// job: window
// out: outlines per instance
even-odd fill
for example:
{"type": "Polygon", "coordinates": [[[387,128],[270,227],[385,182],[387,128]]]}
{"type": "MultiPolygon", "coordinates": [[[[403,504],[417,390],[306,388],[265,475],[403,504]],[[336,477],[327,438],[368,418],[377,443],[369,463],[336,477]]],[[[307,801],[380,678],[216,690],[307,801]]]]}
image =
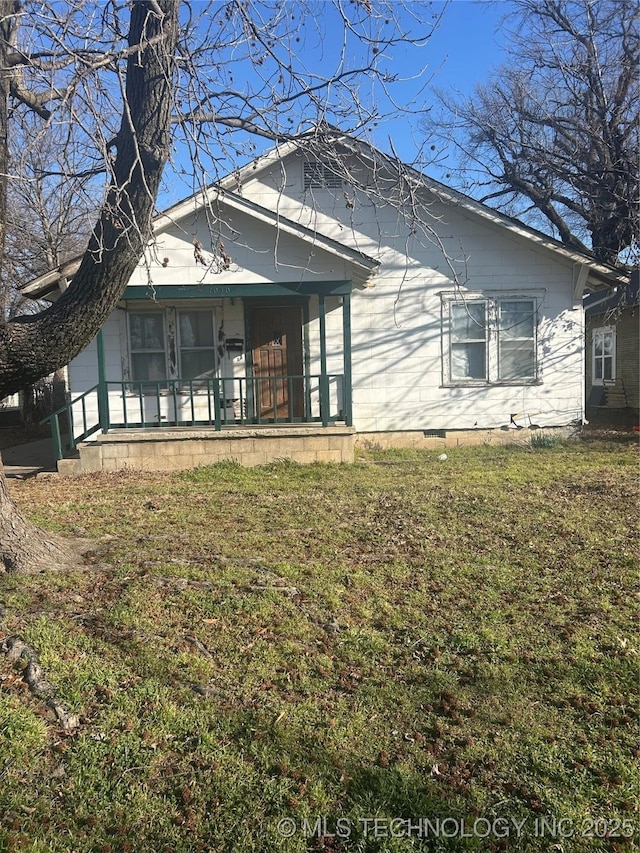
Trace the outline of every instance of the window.
{"type": "Polygon", "coordinates": [[[445,385],[473,384],[529,384],[537,381],[537,299],[516,295],[484,295],[480,297],[464,297],[458,294],[442,294],[443,346],[443,381],[445,385]]]}
{"type": "Polygon", "coordinates": [[[304,189],[342,189],[342,180],[340,176],[331,170],[329,166],[319,161],[304,162],[304,189]]]}
{"type": "Polygon", "coordinates": [[[498,364],[498,378],[503,381],[530,380],[535,379],[535,323],[536,309],[534,300],[519,299],[521,300],[499,300],[498,364]]]}
{"type": "Polygon", "coordinates": [[[615,329],[611,327],[606,327],[593,330],[592,345],[593,358],[592,367],[592,384],[597,385],[603,385],[605,381],[611,380],[612,381],[616,379],[615,368],[615,329]]]}
{"type": "Polygon", "coordinates": [[[158,312],[129,313],[129,336],[131,360],[131,379],[136,380],[160,381],[167,378],[167,371],[164,314],[158,312]]]}
{"type": "Polygon", "coordinates": [[[215,375],[216,369],[215,318],[212,311],[180,310],[178,314],[180,365],[179,369],[181,378],[188,379],[208,378],[215,375]]]}
{"type": "Polygon", "coordinates": [[[486,356],[487,350],[487,335],[486,304],[482,302],[462,302],[450,304],[451,342],[451,379],[456,380],[486,380],[487,374],[486,356]]]}
{"type": "Polygon", "coordinates": [[[128,319],[130,362],[130,379],[137,381],[162,382],[166,388],[166,380],[184,379],[189,380],[205,379],[216,375],[218,356],[217,348],[216,319],[214,311],[209,310],[167,307],[163,310],[129,312],[128,319]]]}

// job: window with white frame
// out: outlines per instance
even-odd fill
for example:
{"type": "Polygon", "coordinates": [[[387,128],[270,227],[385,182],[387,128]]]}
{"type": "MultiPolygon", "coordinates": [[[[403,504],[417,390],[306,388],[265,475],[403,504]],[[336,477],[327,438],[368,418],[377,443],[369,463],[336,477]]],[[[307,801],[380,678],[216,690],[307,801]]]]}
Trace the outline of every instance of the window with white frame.
{"type": "Polygon", "coordinates": [[[522,299],[503,299],[498,301],[499,322],[498,327],[498,379],[502,381],[533,380],[536,375],[536,306],[534,300],[522,299]]]}
{"type": "Polygon", "coordinates": [[[593,329],[592,342],[592,384],[597,385],[603,385],[605,381],[612,381],[616,379],[615,366],[615,351],[616,339],[614,327],[605,327],[593,329]]]}
{"type": "Polygon", "coordinates": [[[449,385],[530,384],[538,381],[537,344],[537,322],[538,298],[521,295],[465,295],[457,294],[442,294],[443,383],[449,385]]]}
{"type": "Polygon", "coordinates": [[[453,381],[485,381],[487,377],[487,306],[485,302],[469,301],[450,303],[450,376],[453,381]]]}
{"type": "Polygon", "coordinates": [[[190,380],[208,378],[215,375],[217,366],[216,349],[216,335],[215,316],[212,311],[204,310],[178,310],[179,373],[181,378],[190,380]]]}
{"type": "Polygon", "coordinates": [[[218,358],[217,349],[216,317],[214,310],[198,308],[176,308],[171,306],[161,310],[128,312],[128,329],[130,364],[129,376],[132,380],[146,382],[160,382],[178,379],[195,380],[208,378],[216,375],[218,358]],[[176,354],[169,358],[168,353],[176,354]]]}
{"type": "Polygon", "coordinates": [[[159,311],[152,312],[129,312],[128,319],[130,353],[131,379],[139,381],[161,381],[167,378],[166,340],[164,314],[159,311]]]}

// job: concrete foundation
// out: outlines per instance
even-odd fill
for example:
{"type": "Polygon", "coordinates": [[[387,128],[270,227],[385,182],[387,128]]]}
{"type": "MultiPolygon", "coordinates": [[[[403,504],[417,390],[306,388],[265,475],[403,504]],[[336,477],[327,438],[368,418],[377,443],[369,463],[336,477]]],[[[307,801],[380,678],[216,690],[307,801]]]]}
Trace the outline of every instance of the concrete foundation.
{"type": "Polygon", "coordinates": [[[86,473],[123,470],[164,471],[184,470],[225,461],[234,461],[242,465],[253,466],[286,459],[300,463],[327,462],[353,462],[355,430],[345,427],[289,427],[237,429],[225,431],[183,429],[115,431],[99,436],[97,441],[83,443],[79,447],[79,458],[71,471],[61,463],[59,467],[60,473],[86,473]]]}
{"type": "Polygon", "coordinates": [[[231,460],[246,466],[254,466],[287,459],[301,464],[317,462],[353,463],[356,449],[384,450],[395,448],[434,450],[472,445],[526,442],[539,432],[568,436],[572,430],[564,428],[535,431],[530,429],[445,431],[437,435],[416,431],[357,433],[354,428],[343,427],[284,426],[270,427],[235,428],[218,432],[204,429],[121,430],[98,436],[97,440],[78,445],[78,458],[60,460],[57,471],[65,476],[103,471],[135,470],[144,471],[167,471],[184,470],[231,460]]]}
{"type": "Polygon", "coordinates": [[[404,431],[365,433],[358,433],[356,437],[356,448],[375,450],[385,450],[397,448],[420,450],[434,450],[466,446],[510,444],[516,442],[526,442],[539,433],[552,434],[562,437],[568,437],[574,430],[566,427],[558,427],[533,430],[529,428],[515,429],[508,429],[421,431],[404,431]],[[433,436],[430,432],[439,433],[433,436]]]}

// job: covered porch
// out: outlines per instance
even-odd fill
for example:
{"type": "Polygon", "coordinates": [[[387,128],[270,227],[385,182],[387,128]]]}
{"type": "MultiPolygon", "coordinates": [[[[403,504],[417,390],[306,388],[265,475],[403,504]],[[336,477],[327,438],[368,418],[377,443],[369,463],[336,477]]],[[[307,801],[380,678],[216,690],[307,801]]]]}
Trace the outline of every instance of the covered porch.
{"type": "MultiPolygon", "coordinates": [[[[305,427],[323,430],[342,426],[350,436],[353,422],[352,397],[351,280],[282,284],[166,285],[153,289],[129,286],[122,299],[118,335],[105,328],[97,334],[94,357],[96,381],[45,420],[50,421],[56,460],[60,460],[90,443],[110,444],[109,435],[117,435],[120,446],[127,435],[134,441],[155,442],[161,438],[184,441],[188,432],[224,433],[248,436],[252,442],[274,438],[268,433],[278,429],[282,440],[285,428],[309,440],[305,427]],[[231,319],[236,323],[230,336],[223,331],[231,319]]],[[[120,451],[120,458],[129,458],[128,453],[120,451]]]]}

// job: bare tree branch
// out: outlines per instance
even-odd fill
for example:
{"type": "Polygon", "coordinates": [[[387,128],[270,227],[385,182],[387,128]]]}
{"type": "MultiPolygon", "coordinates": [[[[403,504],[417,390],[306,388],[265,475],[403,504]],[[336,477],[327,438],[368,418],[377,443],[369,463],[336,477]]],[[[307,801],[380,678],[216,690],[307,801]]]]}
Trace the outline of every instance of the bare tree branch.
{"type": "Polygon", "coordinates": [[[144,1],[132,6],[130,43],[140,47],[128,57],[124,97],[126,107],[117,136],[117,151],[104,204],[79,270],[71,286],[53,306],[36,315],[26,315],[0,326],[0,396],[22,388],[25,383],[50,373],[82,349],[96,333],[116,303],[135,267],[151,234],[151,224],[162,171],[168,154],[171,96],[175,72],[173,56],[177,33],[177,0],[161,0],[162,17],[144,1]]]}
{"type": "Polygon", "coordinates": [[[567,245],[582,248],[588,245],[598,260],[621,264],[640,227],[637,181],[639,166],[639,98],[637,69],[640,64],[638,10],[632,0],[510,0],[518,30],[513,36],[511,64],[498,70],[488,85],[478,87],[472,97],[456,101],[441,93],[442,114],[424,119],[427,130],[455,144],[459,156],[457,170],[473,189],[490,176],[491,192],[483,192],[482,199],[516,199],[530,201],[547,226],[567,245]]]}
{"type": "MultiPolygon", "coordinates": [[[[45,149],[51,128],[68,128],[64,154],[47,163],[41,159],[30,180],[74,180],[76,189],[92,187],[101,213],[73,284],[52,308],[38,314],[15,318],[0,328],[0,395],[6,394],[68,362],[93,336],[117,302],[148,241],[163,165],[179,145],[182,169],[192,177],[193,192],[208,185],[241,156],[253,155],[256,137],[273,140],[306,139],[310,148],[325,122],[349,121],[348,132],[382,117],[377,103],[359,88],[377,89],[389,110],[397,109],[388,94],[395,78],[388,73],[385,51],[398,44],[423,44],[434,26],[421,24],[420,4],[403,5],[383,0],[356,6],[310,0],[295,5],[283,0],[183,4],[176,0],[142,0],[130,7],[111,1],[103,5],[81,0],[52,5],[0,0],[0,64],[6,84],[6,116],[19,123],[29,111],[45,121],[33,125],[34,143],[45,149]],[[167,21],[176,32],[168,38],[167,21]]],[[[34,210],[46,213],[41,200],[33,199],[34,210]]],[[[8,165],[0,170],[0,186],[9,173],[8,165]]],[[[21,180],[17,171],[10,180],[21,180]]]]}

